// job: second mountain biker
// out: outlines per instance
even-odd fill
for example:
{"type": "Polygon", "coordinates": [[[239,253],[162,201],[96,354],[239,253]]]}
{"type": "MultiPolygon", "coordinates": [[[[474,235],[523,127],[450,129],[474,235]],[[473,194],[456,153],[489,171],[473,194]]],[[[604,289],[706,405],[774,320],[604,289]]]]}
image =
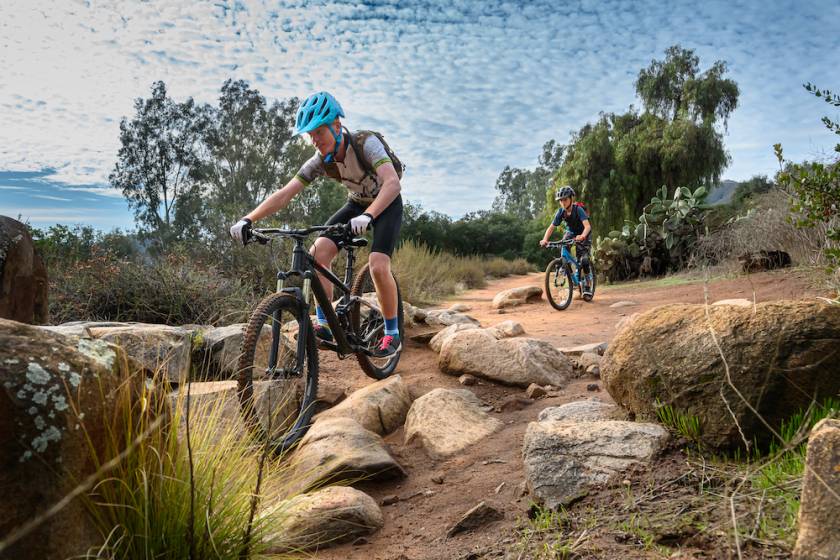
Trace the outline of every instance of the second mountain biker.
{"type": "MultiPolygon", "coordinates": [[[[378,134],[365,131],[352,133],[342,126],[340,120],[345,114],[336,99],[326,91],[310,95],[301,105],[296,118],[295,135],[308,134],[317,151],[288,183],[265,200],[230,229],[231,237],[244,244],[252,223],[275,213],[288,205],[292,198],[316,178],[327,175],[341,182],[350,190],[348,202],[328,220],[327,225],[349,222],[354,234],[361,236],[371,224],[373,228],[373,242],[369,259],[370,271],[385,321],[384,335],[377,346],[376,357],[391,356],[402,349],[398,326],[397,288],[391,272],[391,256],[398,240],[403,214],[400,179],[401,165],[389,155],[389,150],[378,134]]],[[[317,239],[310,251],[319,264],[329,269],[338,252],[336,242],[328,234],[317,239]]],[[[318,337],[325,340],[333,338],[322,311],[318,306],[316,310],[318,321],[315,331],[318,337]]],[[[332,297],[332,284],[321,281],[328,296],[332,297]]]]}
{"type": "MultiPolygon", "coordinates": [[[[574,238],[577,247],[576,256],[580,263],[584,273],[588,273],[589,267],[591,241],[590,237],[591,229],[589,218],[583,206],[575,203],[575,190],[569,185],[559,188],[556,194],[556,200],[560,202],[560,207],[539,244],[544,247],[557,227],[564,223],[565,227],[564,240],[574,238]]],[[[592,296],[591,292],[584,292],[584,296],[592,296]]],[[[587,285],[586,290],[592,290],[587,285]]]]}

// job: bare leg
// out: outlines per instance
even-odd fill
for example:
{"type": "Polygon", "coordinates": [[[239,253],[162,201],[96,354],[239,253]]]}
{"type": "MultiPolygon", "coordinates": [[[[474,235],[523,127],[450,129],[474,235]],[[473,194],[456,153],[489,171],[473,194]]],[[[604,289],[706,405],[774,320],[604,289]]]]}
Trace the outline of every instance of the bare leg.
{"type": "Polygon", "coordinates": [[[397,291],[397,286],[395,281],[391,272],[391,259],[387,254],[376,252],[371,252],[369,258],[370,271],[376,290],[378,299],[384,318],[395,318],[398,312],[397,291]]]}
{"type": "MultiPolygon", "coordinates": [[[[320,236],[309,251],[315,258],[316,262],[325,268],[331,271],[331,264],[338,252],[338,248],[332,240],[320,236]]],[[[333,291],[333,284],[327,280],[318,272],[318,278],[329,300],[332,301],[333,291]]]]}

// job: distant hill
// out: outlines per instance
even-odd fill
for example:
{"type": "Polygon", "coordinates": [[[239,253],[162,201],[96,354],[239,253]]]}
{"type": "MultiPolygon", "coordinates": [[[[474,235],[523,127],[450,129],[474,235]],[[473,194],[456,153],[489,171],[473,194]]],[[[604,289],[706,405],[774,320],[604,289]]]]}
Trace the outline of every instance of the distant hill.
{"type": "Polygon", "coordinates": [[[724,180],[712,189],[706,201],[709,204],[714,205],[725,204],[730,202],[735,190],[739,184],[739,182],[730,180],[724,180]]]}

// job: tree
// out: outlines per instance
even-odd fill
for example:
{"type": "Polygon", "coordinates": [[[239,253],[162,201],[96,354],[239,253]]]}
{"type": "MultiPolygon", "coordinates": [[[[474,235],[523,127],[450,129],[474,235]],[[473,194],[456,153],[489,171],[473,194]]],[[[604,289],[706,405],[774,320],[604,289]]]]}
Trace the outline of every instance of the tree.
{"type": "Polygon", "coordinates": [[[135,117],[131,120],[123,118],[120,124],[120,148],[116,165],[109,178],[112,187],[121,190],[134,214],[140,233],[152,238],[163,250],[170,242],[198,235],[201,214],[201,189],[195,173],[199,159],[206,120],[191,98],[180,104],[168,98],[164,82],[158,81],[153,84],[151,98],[135,100],[135,117]]]}
{"type": "Polygon", "coordinates": [[[553,140],[549,140],[543,146],[538,165],[533,171],[506,166],[498,178],[495,187],[498,193],[493,203],[493,209],[498,212],[509,213],[524,219],[531,219],[539,215],[545,207],[546,201],[546,193],[550,185],[551,178],[562,162],[565,146],[557,143],[553,140]]]}
{"type": "MultiPolygon", "coordinates": [[[[580,199],[587,203],[593,215],[593,228],[601,235],[621,227],[625,220],[635,221],[653,196],[665,185],[670,192],[676,187],[710,188],[719,181],[721,173],[730,162],[718,124],[724,125],[737,105],[738,89],[734,81],[724,78],[726,63],[717,60],[707,72],[699,73],[699,59],[693,51],[674,46],[667,50],[665,60],[653,62],[639,73],[636,83],[636,91],[644,106],[642,113],[632,107],[624,114],[602,113],[595,123],[588,123],[572,136],[561,165],[554,177],[553,190],[566,183],[574,186],[580,199]]],[[[550,197],[548,206],[555,209],[556,203],[550,197]]]]}

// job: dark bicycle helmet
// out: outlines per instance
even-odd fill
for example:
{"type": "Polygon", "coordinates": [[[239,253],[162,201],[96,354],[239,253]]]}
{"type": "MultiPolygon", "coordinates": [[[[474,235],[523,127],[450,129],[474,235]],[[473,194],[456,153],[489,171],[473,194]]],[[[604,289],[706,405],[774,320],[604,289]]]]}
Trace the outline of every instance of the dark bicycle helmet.
{"type": "Polygon", "coordinates": [[[574,189],[570,185],[565,185],[557,190],[555,196],[555,200],[559,201],[561,199],[566,198],[570,198],[576,196],[574,189]]]}

